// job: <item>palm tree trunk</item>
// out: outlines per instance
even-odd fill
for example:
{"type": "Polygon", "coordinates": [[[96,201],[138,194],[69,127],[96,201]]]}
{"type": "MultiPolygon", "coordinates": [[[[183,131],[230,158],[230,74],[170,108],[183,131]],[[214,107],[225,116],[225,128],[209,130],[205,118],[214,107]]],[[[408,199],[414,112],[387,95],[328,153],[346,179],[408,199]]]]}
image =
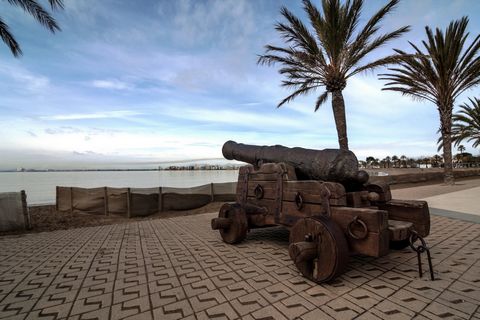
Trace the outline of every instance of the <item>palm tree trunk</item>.
{"type": "Polygon", "coordinates": [[[444,183],[448,185],[454,185],[454,179],[452,161],[452,146],[451,127],[452,125],[451,112],[443,112],[447,114],[440,114],[441,119],[442,123],[441,129],[443,142],[443,148],[444,170],[444,183]]]}
{"type": "Polygon", "coordinates": [[[341,90],[337,90],[332,92],[332,107],[336,126],[339,145],[340,149],[348,150],[348,144],[347,131],[346,120],[345,107],[343,95],[341,90]]]}

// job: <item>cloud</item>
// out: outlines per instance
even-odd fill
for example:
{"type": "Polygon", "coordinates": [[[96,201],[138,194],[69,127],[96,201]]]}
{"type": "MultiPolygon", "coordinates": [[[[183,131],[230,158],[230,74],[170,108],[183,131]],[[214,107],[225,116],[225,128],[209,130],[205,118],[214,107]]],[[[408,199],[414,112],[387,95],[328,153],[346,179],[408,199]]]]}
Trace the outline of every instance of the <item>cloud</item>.
{"type": "Polygon", "coordinates": [[[61,134],[62,135],[69,134],[73,134],[82,132],[82,130],[78,128],[70,127],[62,126],[64,127],[54,128],[46,128],[44,132],[50,135],[57,135],[61,134]]]}
{"type": "Polygon", "coordinates": [[[253,2],[247,1],[216,1],[208,0],[204,2],[188,0],[179,0],[171,2],[161,2],[158,6],[158,13],[162,19],[170,20],[171,25],[172,37],[176,44],[182,46],[192,46],[208,44],[215,47],[228,45],[230,47],[241,47],[249,43],[250,35],[256,31],[256,23],[254,17],[255,12],[253,6],[253,2]],[[167,4],[173,4],[174,8],[166,8],[167,4]],[[170,11],[174,12],[173,16],[170,11]]]}
{"type": "Polygon", "coordinates": [[[92,87],[107,89],[122,90],[128,90],[133,88],[133,86],[129,83],[117,80],[95,80],[91,82],[92,87]]]}
{"type": "Polygon", "coordinates": [[[86,151],[81,152],[77,151],[73,151],[72,154],[76,156],[99,156],[103,155],[103,154],[95,152],[88,150],[86,151]]]}
{"type": "Polygon", "coordinates": [[[55,121],[75,120],[96,119],[119,118],[125,118],[140,115],[144,113],[134,111],[124,110],[119,110],[117,111],[108,111],[92,113],[87,113],[81,114],[77,113],[73,114],[65,114],[61,115],[43,116],[39,117],[40,120],[55,121]]]}
{"type": "Polygon", "coordinates": [[[34,93],[39,92],[44,92],[46,88],[48,88],[50,84],[50,79],[46,76],[36,73],[30,71],[26,69],[26,68],[15,63],[11,65],[8,65],[0,63],[0,81],[2,77],[9,78],[19,85],[23,89],[22,91],[26,90],[34,93]]]}

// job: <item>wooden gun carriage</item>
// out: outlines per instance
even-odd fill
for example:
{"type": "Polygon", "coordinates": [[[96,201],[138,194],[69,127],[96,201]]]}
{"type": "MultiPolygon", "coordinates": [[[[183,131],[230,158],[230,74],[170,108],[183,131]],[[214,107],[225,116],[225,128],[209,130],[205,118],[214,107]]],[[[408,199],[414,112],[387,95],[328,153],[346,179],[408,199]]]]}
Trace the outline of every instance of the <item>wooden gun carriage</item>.
{"type": "Polygon", "coordinates": [[[390,248],[402,248],[408,246],[412,233],[421,237],[429,235],[430,223],[428,204],[424,201],[392,200],[389,186],[385,184],[368,183],[368,173],[358,170],[358,162],[353,152],[333,149],[321,150],[311,150],[299,148],[288,148],[280,146],[260,147],[238,144],[230,140],[223,146],[223,154],[228,159],[235,159],[254,163],[240,168],[237,187],[236,202],[224,204],[220,209],[219,216],[211,221],[212,229],[219,230],[224,241],[233,244],[244,240],[249,229],[280,225],[290,228],[289,253],[295,265],[304,276],[318,283],[329,281],[343,273],[347,265],[350,254],[359,254],[375,257],[386,255],[390,248]]]}

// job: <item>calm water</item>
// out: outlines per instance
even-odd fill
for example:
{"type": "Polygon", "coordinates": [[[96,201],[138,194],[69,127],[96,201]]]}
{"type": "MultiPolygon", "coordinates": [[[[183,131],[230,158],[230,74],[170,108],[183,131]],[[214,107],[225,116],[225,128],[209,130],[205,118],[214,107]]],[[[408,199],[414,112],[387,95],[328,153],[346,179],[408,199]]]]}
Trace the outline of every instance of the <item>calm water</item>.
{"type": "Polygon", "coordinates": [[[163,186],[164,187],[191,187],[211,183],[232,182],[238,179],[238,170],[222,170],[214,171],[105,171],[95,172],[91,171],[87,172],[12,172],[0,173],[0,192],[7,192],[25,190],[27,195],[27,200],[29,204],[55,203],[55,186],[92,187],[101,187],[105,186],[114,187],[134,187],[143,188],[163,186]]]}

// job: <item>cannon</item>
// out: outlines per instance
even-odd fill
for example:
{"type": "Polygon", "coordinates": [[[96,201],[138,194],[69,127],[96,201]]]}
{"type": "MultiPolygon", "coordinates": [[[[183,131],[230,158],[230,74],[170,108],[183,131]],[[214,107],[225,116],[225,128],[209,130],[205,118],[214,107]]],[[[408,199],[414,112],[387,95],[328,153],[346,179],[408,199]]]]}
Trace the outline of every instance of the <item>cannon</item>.
{"type": "MultiPolygon", "coordinates": [[[[429,234],[430,220],[428,204],[424,201],[402,200],[393,200],[388,184],[370,183],[368,173],[358,169],[358,160],[352,151],[334,149],[316,150],[300,148],[290,148],[278,145],[274,146],[254,146],[229,141],[224,144],[222,151],[225,159],[233,159],[249,163],[239,169],[235,203],[226,203],[221,207],[217,218],[212,219],[211,226],[213,230],[219,230],[221,237],[226,243],[235,244],[244,240],[251,229],[282,225],[289,229],[289,255],[300,272],[309,279],[318,283],[329,282],[346,271],[350,254],[358,254],[373,257],[380,257],[388,254],[390,249],[401,249],[410,245],[417,253],[428,252],[431,278],[433,279],[433,271],[431,267],[430,254],[423,238],[429,234]],[[415,246],[416,240],[420,240],[422,244],[415,246]]],[[[419,270],[421,274],[421,266],[419,257],[419,270]]]]}

